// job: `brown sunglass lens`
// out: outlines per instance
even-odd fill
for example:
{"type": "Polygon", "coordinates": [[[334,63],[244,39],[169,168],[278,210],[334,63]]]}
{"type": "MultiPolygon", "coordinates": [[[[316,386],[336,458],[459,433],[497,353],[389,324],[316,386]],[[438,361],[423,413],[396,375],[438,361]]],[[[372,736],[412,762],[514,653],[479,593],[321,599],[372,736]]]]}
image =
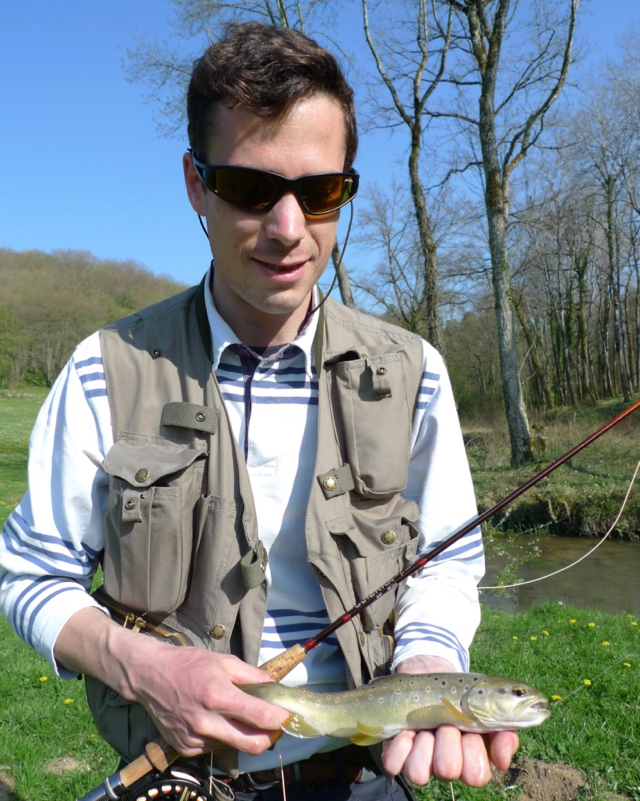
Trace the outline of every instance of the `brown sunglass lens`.
{"type": "Polygon", "coordinates": [[[218,170],[215,183],[217,193],[227,200],[250,209],[259,210],[266,207],[274,198],[277,192],[274,182],[267,176],[259,172],[245,171],[218,170]]]}

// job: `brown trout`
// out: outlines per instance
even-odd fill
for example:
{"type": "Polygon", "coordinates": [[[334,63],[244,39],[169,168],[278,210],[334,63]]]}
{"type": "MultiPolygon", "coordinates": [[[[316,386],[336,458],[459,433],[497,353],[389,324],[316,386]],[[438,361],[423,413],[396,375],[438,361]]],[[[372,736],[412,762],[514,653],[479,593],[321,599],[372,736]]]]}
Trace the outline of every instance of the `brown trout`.
{"type": "Polygon", "coordinates": [[[330,693],[316,693],[303,688],[291,688],[276,682],[239,686],[243,691],[282,707],[291,713],[282,729],[295,737],[314,737],[324,735],[349,739],[357,745],[371,745],[394,736],[404,729],[432,729],[444,724],[450,724],[465,732],[487,732],[528,728],[541,724],[550,714],[547,698],[535,688],[509,679],[474,673],[435,673],[431,674],[399,674],[381,677],[364,686],[349,691],[330,693]]]}

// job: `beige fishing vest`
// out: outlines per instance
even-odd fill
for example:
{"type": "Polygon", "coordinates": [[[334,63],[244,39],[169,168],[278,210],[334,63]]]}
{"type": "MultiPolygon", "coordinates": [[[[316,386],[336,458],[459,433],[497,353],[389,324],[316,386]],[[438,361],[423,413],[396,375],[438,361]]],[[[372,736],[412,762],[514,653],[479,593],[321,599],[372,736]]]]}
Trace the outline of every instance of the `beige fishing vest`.
{"type": "MultiPolygon", "coordinates": [[[[259,541],[256,514],[245,461],[232,432],[211,363],[211,343],[202,284],[103,329],[100,337],[115,441],[103,463],[111,482],[105,522],[104,588],[112,601],[131,612],[131,625],[178,643],[191,644],[222,653],[234,653],[250,664],[257,664],[267,601],[267,584],[263,581],[267,555],[259,541]]],[[[321,308],[313,353],[319,382],[318,451],[305,522],[308,557],[321,589],[330,621],[337,618],[410,563],[416,556],[417,533],[410,523],[418,517],[417,505],[401,496],[407,481],[412,419],[423,368],[422,343],[417,336],[328,299],[321,308]]],[[[389,640],[380,630],[392,611],[396,592],[388,592],[356,619],[336,631],[346,662],[348,684],[353,687],[384,671],[390,657],[389,640]]],[[[94,679],[87,678],[88,699],[101,734],[125,759],[135,758],[158,732],[145,710],[94,679]]]]}

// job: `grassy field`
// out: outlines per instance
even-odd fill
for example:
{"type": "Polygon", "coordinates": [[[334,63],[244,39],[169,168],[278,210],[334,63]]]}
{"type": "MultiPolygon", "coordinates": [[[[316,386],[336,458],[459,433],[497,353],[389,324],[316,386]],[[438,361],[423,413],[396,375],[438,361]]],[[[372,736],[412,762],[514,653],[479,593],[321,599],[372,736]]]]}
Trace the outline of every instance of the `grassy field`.
{"type": "MultiPolygon", "coordinates": [[[[640,799],[640,628],[637,620],[624,613],[613,615],[564,606],[547,605],[516,616],[487,609],[472,651],[472,669],[516,678],[531,683],[555,699],[552,717],[543,726],[523,733],[520,753],[529,759],[575,766],[585,780],[577,798],[604,801],[608,799],[640,799]]],[[[8,801],[68,801],[89,791],[115,770],[117,760],[96,734],[85,703],[82,681],[59,682],[47,664],[18,640],[4,620],[0,619],[0,799],[8,801]]],[[[560,497],[585,499],[601,486],[613,498],[635,466],[635,441],[640,421],[624,423],[620,431],[612,432],[599,449],[593,448],[572,464],[561,480],[544,488],[561,507],[560,497]]],[[[38,389],[0,396],[0,523],[17,502],[25,489],[27,437],[45,393],[38,389]]],[[[514,473],[508,466],[508,449],[496,434],[484,432],[484,456],[477,441],[469,445],[479,495],[483,503],[514,488],[533,474],[531,468],[514,473]]],[[[567,413],[548,425],[549,452],[556,457],[614,415],[618,409],[611,404],[579,418],[567,413]]],[[[460,801],[494,801],[519,797],[521,792],[516,781],[512,787],[495,784],[476,791],[455,783],[452,790],[460,801]]],[[[448,801],[453,797],[450,785],[433,783],[421,794],[425,801],[448,801]]],[[[544,801],[557,801],[561,797],[550,791],[544,801]]]]}
{"type": "Polygon", "coordinates": [[[46,389],[34,387],[20,392],[4,392],[0,390],[0,528],[4,523],[6,517],[19,501],[26,487],[28,440],[37,414],[47,393],[46,389]]]}

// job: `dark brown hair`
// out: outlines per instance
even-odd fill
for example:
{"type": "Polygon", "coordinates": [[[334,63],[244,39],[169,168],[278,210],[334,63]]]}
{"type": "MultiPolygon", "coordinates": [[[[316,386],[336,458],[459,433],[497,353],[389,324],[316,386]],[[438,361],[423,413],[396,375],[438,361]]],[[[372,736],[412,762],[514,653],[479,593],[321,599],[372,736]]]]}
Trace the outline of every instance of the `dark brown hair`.
{"type": "Polygon", "coordinates": [[[353,94],[335,57],[311,39],[293,29],[274,27],[258,22],[227,25],[225,37],[209,47],[195,63],[187,95],[188,134],[190,146],[198,158],[206,160],[207,146],[215,132],[215,109],[218,102],[231,107],[240,103],[258,116],[275,118],[287,112],[295,102],[319,94],[324,94],[336,100],[343,110],[346,129],[345,171],[352,167],[357,149],[357,134],[353,94]]]}

